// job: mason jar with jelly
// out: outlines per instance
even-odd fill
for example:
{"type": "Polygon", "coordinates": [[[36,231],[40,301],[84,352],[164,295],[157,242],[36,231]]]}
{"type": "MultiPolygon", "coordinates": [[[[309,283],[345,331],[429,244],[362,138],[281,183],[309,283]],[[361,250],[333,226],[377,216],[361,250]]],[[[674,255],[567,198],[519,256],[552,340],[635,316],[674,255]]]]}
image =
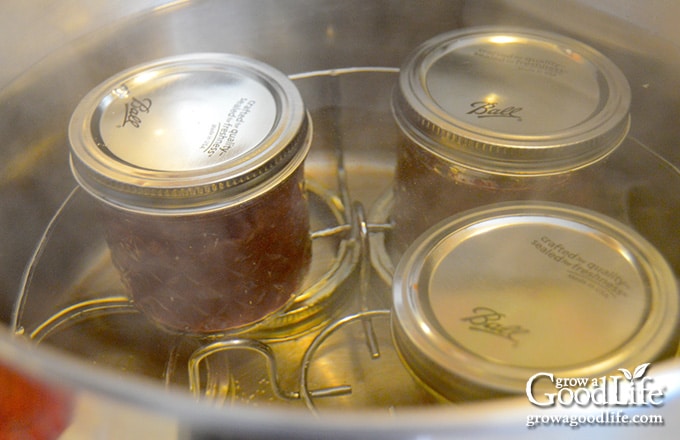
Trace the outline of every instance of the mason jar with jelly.
{"type": "Polygon", "coordinates": [[[304,162],[310,146],[312,126],[298,90],[285,74],[259,61],[231,54],[199,53],[161,59],[131,68],[106,80],[85,96],[76,108],[70,122],[71,166],[76,179],[99,203],[110,255],[133,304],[150,319],[170,331],[201,335],[228,332],[246,328],[283,309],[293,300],[307,273],[311,257],[308,204],[305,191],[304,162]]]}
{"type": "Polygon", "coordinates": [[[609,214],[617,209],[609,196],[592,194],[603,175],[598,169],[624,139],[629,129],[630,88],[624,75],[609,59],[591,47],[567,37],[541,31],[512,28],[480,27],[463,29],[435,37],[417,48],[403,64],[393,99],[393,113],[401,134],[398,152],[391,216],[394,229],[391,246],[399,253],[429,227],[450,215],[487,204],[515,200],[547,200],[594,208],[609,214]]]}

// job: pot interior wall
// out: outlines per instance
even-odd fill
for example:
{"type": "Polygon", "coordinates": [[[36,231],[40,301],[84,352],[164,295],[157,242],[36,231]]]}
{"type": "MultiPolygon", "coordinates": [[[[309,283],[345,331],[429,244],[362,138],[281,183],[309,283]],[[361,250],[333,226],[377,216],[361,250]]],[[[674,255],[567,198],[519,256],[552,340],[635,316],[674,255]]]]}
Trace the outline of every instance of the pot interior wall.
{"type": "MultiPolygon", "coordinates": [[[[66,43],[22,73],[0,92],[0,135],[4,160],[0,167],[0,309],[1,327],[9,327],[27,264],[51,219],[75,186],[69,167],[66,129],[72,110],[83,95],[104,79],[128,67],[152,59],[188,52],[230,52],[261,60],[290,75],[321,70],[366,67],[386,68],[385,72],[369,78],[375,86],[358,90],[344,98],[353,105],[363,102],[367,115],[356,113],[347,117],[356,129],[343,140],[349,172],[357,176],[353,194],[368,206],[377,197],[374,189],[365,192],[361,179],[367,163],[375,174],[390,166],[393,128],[385,128],[386,137],[374,145],[362,145],[357,119],[362,117],[376,124],[373,128],[391,125],[384,112],[377,116],[372,111],[386,108],[394,78],[389,69],[395,69],[412,49],[434,35],[466,26],[498,24],[541,28],[571,36],[594,46],[614,61],[628,77],[633,95],[631,138],[654,154],[662,155],[670,163],[660,162],[665,171],[680,164],[680,123],[680,52],[677,46],[652,32],[575,2],[553,1],[388,1],[292,1],[205,0],[193,2],[177,2],[161,8],[141,12],[105,25],[95,32],[66,43]]],[[[70,281],[72,267],[68,257],[82,254],[85,228],[75,220],[61,225],[61,233],[51,237],[52,244],[65,258],[50,258],[50,287],[57,295],[70,281]]],[[[650,234],[670,248],[680,248],[679,235],[673,224],[656,224],[650,234]]],[[[313,96],[314,83],[302,91],[312,108],[322,113],[334,95],[313,96]]],[[[310,168],[323,176],[327,150],[312,160],[310,168]]],[[[652,207],[666,204],[661,195],[646,195],[652,207]]],[[[246,415],[244,424],[256,424],[251,415],[246,415]]],[[[272,423],[290,426],[278,417],[272,423]]],[[[9,332],[2,328],[2,338],[10,338],[9,332]]],[[[12,355],[23,356],[14,350],[4,350],[12,355]]],[[[42,365],[31,370],[40,374],[42,365]]],[[[366,136],[380,138],[374,133],[366,136]]]]}

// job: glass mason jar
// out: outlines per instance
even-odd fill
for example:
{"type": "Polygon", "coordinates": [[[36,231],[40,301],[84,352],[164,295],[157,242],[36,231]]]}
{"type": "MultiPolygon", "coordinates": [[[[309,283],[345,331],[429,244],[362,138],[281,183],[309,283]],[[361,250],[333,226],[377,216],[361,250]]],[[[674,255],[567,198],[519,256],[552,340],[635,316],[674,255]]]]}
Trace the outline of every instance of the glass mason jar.
{"type": "Polygon", "coordinates": [[[167,329],[183,333],[211,334],[243,328],[260,321],[289,304],[304,280],[311,258],[311,242],[303,166],[310,146],[312,126],[300,95],[291,81],[282,73],[260,62],[234,55],[205,53],[171,57],[133,67],[103,82],[83,98],[75,110],[69,128],[72,172],[81,186],[100,202],[106,237],[111,256],[134,305],[149,318],[167,329]]]}
{"type": "MultiPolygon", "coordinates": [[[[464,210],[502,201],[519,200],[551,200],[591,207],[593,200],[592,187],[597,186],[598,166],[624,140],[629,128],[630,88],[622,72],[608,59],[592,48],[572,39],[546,32],[511,28],[481,27],[460,30],[438,36],[420,46],[404,61],[393,99],[393,112],[402,136],[399,145],[391,217],[394,227],[392,247],[401,253],[419,235],[439,220],[464,210]]],[[[602,199],[602,205],[615,202],[602,199]]]]}
{"type": "Polygon", "coordinates": [[[544,392],[559,392],[543,375],[553,374],[555,378],[586,378],[589,386],[595,378],[601,387],[606,386],[603,376],[618,375],[623,367],[631,372],[647,363],[673,356],[678,341],[680,308],[676,276],[665,258],[649,241],[628,225],[597,212],[561,203],[512,201],[472,209],[443,220],[423,234],[409,247],[398,264],[394,276],[392,325],[398,350],[410,371],[436,395],[452,401],[518,395],[532,389],[538,401],[545,402],[544,392]],[[539,381],[530,379],[543,372],[539,381]]]}

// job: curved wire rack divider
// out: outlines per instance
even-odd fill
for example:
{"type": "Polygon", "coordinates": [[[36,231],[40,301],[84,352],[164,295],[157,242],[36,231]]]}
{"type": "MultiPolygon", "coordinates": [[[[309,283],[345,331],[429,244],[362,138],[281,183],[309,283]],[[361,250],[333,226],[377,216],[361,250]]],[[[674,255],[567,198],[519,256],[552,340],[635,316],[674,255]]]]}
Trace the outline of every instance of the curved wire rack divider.
{"type": "MultiPolygon", "coordinates": [[[[308,180],[312,192],[319,193],[337,217],[338,225],[310,232],[313,240],[329,237],[348,236],[339,243],[338,257],[326,274],[311,287],[315,289],[335,289],[344,279],[329,284],[329,279],[336,277],[348,254],[351,266],[356,265],[358,259],[360,311],[340,318],[325,325],[304,352],[299,379],[299,391],[285,391],[279,383],[279,373],[275,354],[266,340],[253,338],[239,334],[230,335],[207,343],[194,350],[189,359],[188,370],[190,391],[196,399],[203,399],[222,405],[233,388],[233,381],[227,368],[208,364],[210,357],[218,353],[236,350],[254,351],[265,359],[268,378],[274,395],[281,400],[302,400],[308,409],[316,415],[315,398],[345,395],[352,392],[351,385],[345,384],[314,390],[308,389],[308,377],[313,358],[320,346],[335,332],[351,322],[361,321],[371,359],[380,357],[380,350],[372,325],[372,319],[390,317],[390,310],[369,310],[370,278],[372,265],[371,234],[383,234],[391,229],[390,223],[369,224],[362,203],[353,200],[349,192],[343,152],[339,145],[334,145],[336,168],[339,201],[331,200],[334,196],[326,194],[308,180]],[[201,388],[201,367],[202,363],[213,370],[203,391],[201,388]],[[225,382],[223,377],[216,377],[223,375],[229,376],[225,382]],[[356,256],[352,257],[353,249],[356,256]]],[[[61,309],[39,325],[27,335],[37,345],[57,332],[80,321],[104,315],[140,313],[126,296],[113,296],[82,301],[61,309]]],[[[21,323],[29,288],[41,258],[54,231],[57,221],[79,190],[76,186],[61,205],[47,226],[27,266],[21,281],[21,287],[12,315],[11,327],[17,336],[25,335],[25,330],[21,323]]],[[[398,73],[399,69],[388,67],[354,67],[348,68],[323,70],[289,75],[293,81],[322,77],[334,77],[357,73],[398,73]]]]}

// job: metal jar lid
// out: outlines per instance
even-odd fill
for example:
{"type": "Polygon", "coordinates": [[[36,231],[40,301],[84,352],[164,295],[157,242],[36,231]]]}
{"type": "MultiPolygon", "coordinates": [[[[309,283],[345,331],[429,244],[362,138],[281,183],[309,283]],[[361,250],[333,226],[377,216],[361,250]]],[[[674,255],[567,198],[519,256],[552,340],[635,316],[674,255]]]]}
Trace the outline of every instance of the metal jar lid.
{"type": "Polygon", "coordinates": [[[630,368],[665,355],[675,337],[679,319],[678,288],[673,271],[660,253],[640,235],[626,225],[594,212],[560,204],[542,203],[495,204],[461,214],[432,228],[412,245],[398,264],[393,285],[394,301],[393,327],[397,344],[405,362],[420,379],[442,395],[452,400],[485,397],[523,392],[530,377],[538,372],[548,372],[560,377],[598,377],[624,367],[630,368]]]}
{"type": "Polygon", "coordinates": [[[100,84],[83,98],[73,113],[69,129],[72,169],[79,183],[95,196],[109,203],[135,210],[174,210],[205,209],[210,206],[240,203],[280,181],[301,163],[308,151],[311,131],[302,99],[294,84],[281,72],[261,62],[230,54],[201,53],[164,58],[128,69],[100,84]]]}
{"type": "Polygon", "coordinates": [[[613,151],[627,134],[629,127],[630,88],[624,75],[610,60],[589,46],[566,37],[541,31],[510,28],[482,27],[464,29],[435,37],[416,49],[403,65],[393,104],[395,117],[403,132],[419,145],[437,155],[472,169],[504,175],[535,175],[554,174],[580,168],[599,160],[613,151]]]}

